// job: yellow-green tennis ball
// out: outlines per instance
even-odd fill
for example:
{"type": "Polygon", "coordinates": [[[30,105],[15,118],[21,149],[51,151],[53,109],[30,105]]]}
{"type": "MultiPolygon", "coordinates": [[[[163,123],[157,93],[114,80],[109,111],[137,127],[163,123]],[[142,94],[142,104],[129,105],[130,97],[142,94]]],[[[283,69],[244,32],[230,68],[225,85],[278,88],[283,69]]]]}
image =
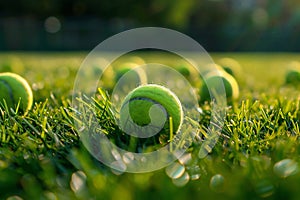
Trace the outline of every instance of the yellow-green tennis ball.
{"type": "Polygon", "coordinates": [[[286,84],[299,84],[300,82],[300,71],[295,69],[290,69],[286,74],[285,80],[286,84]]]}
{"type": "Polygon", "coordinates": [[[139,66],[147,64],[145,62],[141,57],[137,56],[132,56],[126,59],[128,62],[134,63],[139,65],[139,66]]]}
{"type": "MultiPolygon", "coordinates": [[[[201,75],[205,77],[209,74],[218,73],[221,71],[225,71],[224,70],[220,65],[213,63],[211,64],[209,64],[204,67],[206,68],[203,68],[203,72],[202,70],[201,75]]],[[[200,78],[203,79],[203,78],[204,77],[200,78]]]]}
{"type": "Polygon", "coordinates": [[[226,57],[221,59],[218,62],[219,65],[229,74],[235,77],[239,77],[241,75],[242,71],[242,69],[240,65],[236,60],[231,58],[226,57]]]}
{"type": "Polygon", "coordinates": [[[199,86],[199,73],[196,68],[197,64],[197,63],[190,59],[186,60],[183,60],[176,63],[173,67],[173,68],[186,78],[191,84],[195,87],[199,86]]]}
{"type": "Polygon", "coordinates": [[[179,132],[183,119],[183,112],[181,104],[177,96],[170,90],[166,87],[154,84],[149,84],[138,87],[129,93],[125,98],[122,104],[120,111],[120,123],[121,129],[127,133],[131,133],[147,135],[156,135],[152,133],[156,131],[156,134],[170,134],[170,122],[172,122],[173,133],[179,132]]]}
{"type": "Polygon", "coordinates": [[[142,68],[138,67],[141,66],[135,63],[132,63],[128,62],[130,63],[125,63],[120,66],[116,71],[115,82],[118,82],[122,77],[123,76],[128,72],[130,72],[131,73],[127,74],[127,77],[125,78],[129,79],[138,80],[140,84],[146,84],[147,82],[147,76],[145,72],[142,68]]]}
{"type": "Polygon", "coordinates": [[[5,73],[0,73],[0,98],[1,104],[3,104],[5,99],[5,101],[7,106],[10,108],[16,109],[19,102],[19,108],[21,111],[26,112],[32,107],[33,101],[33,94],[29,84],[28,83],[25,79],[18,75],[13,73],[7,72],[5,73]]]}
{"type": "Polygon", "coordinates": [[[185,77],[189,77],[191,73],[188,67],[184,65],[179,65],[181,66],[177,66],[176,68],[179,72],[181,74],[185,77]]]}
{"type": "Polygon", "coordinates": [[[12,55],[10,56],[8,56],[7,59],[5,59],[3,63],[0,63],[0,71],[5,72],[9,72],[13,71],[19,73],[25,72],[24,71],[24,66],[20,58],[16,56],[12,55]]]}
{"type": "Polygon", "coordinates": [[[222,94],[222,85],[219,83],[223,83],[227,99],[228,100],[234,100],[238,98],[239,94],[239,87],[237,82],[234,77],[227,73],[223,71],[218,71],[220,72],[213,71],[215,72],[209,73],[204,77],[206,78],[204,83],[203,84],[200,88],[199,92],[200,100],[201,102],[208,101],[212,98],[211,97],[209,91],[218,93],[215,95],[222,94]]]}
{"type": "Polygon", "coordinates": [[[295,85],[300,83],[300,63],[296,61],[293,61],[289,63],[289,66],[287,72],[286,71],[285,82],[286,84],[290,84],[295,85]]]}

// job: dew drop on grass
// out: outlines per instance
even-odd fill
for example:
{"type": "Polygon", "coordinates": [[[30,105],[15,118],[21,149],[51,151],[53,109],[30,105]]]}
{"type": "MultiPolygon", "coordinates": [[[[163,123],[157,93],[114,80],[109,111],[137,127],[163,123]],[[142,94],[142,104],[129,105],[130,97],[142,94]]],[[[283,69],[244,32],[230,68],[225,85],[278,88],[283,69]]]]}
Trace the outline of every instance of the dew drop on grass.
{"type": "Polygon", "coordinates": [[[126,171],[127,167],[123,161],[122,160],[118,160],[116,161],[115,161],[110,164],[112,173],[114,173],[116,175],[120,175],[126,171]]]}
{"type": "Polygon", "coordinates": [[[180,177],[175,179],[172,179],[173,184],[179,187],[183,187],[184,186],[189,182],[190,178],[189,174],[186,172],[180,177]]]}
{"type": "Polygon", "coordinates": [[[42,82],[37,82],[32,84],[32,89],[35,91],[40,90],[44,88],[44,83],[42,82]]]}
{"type": "Polygon", "coordinates": [[[224,178],[221,174],[217,174],[213,176],[210,181],[210,187],[213,191],[218,192],[222,192],[224,188],[225,179],[224,178]]]}
{"type": "Polygon", "coordinates": [[[178,158],[179,163],[181,163],[183,165],[187,165],[192,159],[191,153],[187,153],[183,154],[180,158],[178,158]]]}
{"type": "Polygon", "coordinates": [[[142,163],[146,163],[147,162],[147,158],[143,156],[144,157],[140,157],[142,158],[140,159],[142,163]]]}
{"type": "Polygon", "coordinates": [[[175,179],[179,178],[180,177],[184,174],[185,170],[185,167],[179,163],[177,162],[174,163],[170,165],[166,168],[166,173],[170,178],[175,179]]]}
{"type": "Polygon", "coordinates": [[[191,180],[198,180],[200,178],[200,174],[195,174],[191,175],[191,180]]]}
{"type": "Polygon", "coordinates": [[[123,157],[123,161],[127,164],[130,164],[134,159],[134,154],[130,152],[126,152],[128,153],[124,153],[123,157]]]}
{"type": "Polygon", "coordinates": [[[86,177],[85,173],[81,171],[78,171],[73,173],[71,178],[70,185],[71,189],[75,192],[78,192],[84,189],[86,181],[86,177]]]}
{"type": "Polygon", "coordinates": [[[190,176],[191,180],[197,180],[199,179],[201,175],[200,171],[200,167],[197,165],[193,165],[195,166],[190,167],[188,171],[189,171],[190,176]]]}
{"type": "Polygon", "coordinates": [[[292,175],[296,174],[298,171],[298,163],[293,160],[289,159],[285,159],[275,163],[275,164],[273,168],[274,173],[278,176],[282,178],[285,178],[292,175]]]}
{"type": "Polygon", "coordinates": [[[201,159],[205,157],[210,153],[211,153],[212,149],[212,145],[213,146],[215,145],[209,141],[205,141],[201,147],[200,151],[199,149],[198,157],[201,159]]]}
{"type": "Polygon", "coordinates": [[[197,107],[197,111],[201,114],[203,114],[203,110],[199,107],[197,107]]]}
{"type": "Polygon", "coordinates": [[[119,152],[117,150],[113,149],[111,152],[113,156],[117,161],[120,160],[121,160],[121,156],[119,152]]]}
{"type": "Polygon", "coordinates": [[[80,127],[78,131],[80,132],[84,131],[86,127],[85,126],[81,126],[83,127],[80,127]]]}

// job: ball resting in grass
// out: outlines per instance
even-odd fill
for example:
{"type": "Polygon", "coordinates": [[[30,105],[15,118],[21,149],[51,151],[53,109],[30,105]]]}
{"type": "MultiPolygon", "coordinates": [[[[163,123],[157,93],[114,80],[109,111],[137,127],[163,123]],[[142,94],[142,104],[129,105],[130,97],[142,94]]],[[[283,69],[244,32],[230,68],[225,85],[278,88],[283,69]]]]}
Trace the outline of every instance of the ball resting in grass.
{"type": "Polygon", "coordinates": [[[291,85],[295,84],[299,84],[300,82],[300,70],[294,69],[289,69],[286,74],[285,81],[286,84],[291,84],[291,85]]]}
{"type": "Polygon", "coordinates": [[[157,134],[170,134],[178,132],[181,126],[183,119],[183,112],[181,104],[178,98],[172,91],[165,87],[159,85],[153,84],[149,84],[138,87],[129,93],[125,98],[121,106],[120,113],[120,126],[122,130],[128,134],[141,138],[147,138],[153,136],[157,134]]]}
{"type": "Polygon", "coordinates": [[[285,83],[288,84],[295,85],[295,86],[300,83],[300,63],[297,61],[293,61],[289,63],[288,70],[286,72],[285,79],[285,83]]]}
{"type": "Polygon", "coordinates": [[[29,85],[25,79],[18,75],[13,73],[5,72],[7,73],[0,73],[0,92],[1,90],[0,97],[1,105],[5,105],[6,104],[8,108],[11,108],[16,109],[19,104],[19,110],[25,113],[32,107],[33,101],[33,94],[31,89],[29,85]]]}
{"type": "Polygon", "coordinates": [[[236,78],[241,76],[242,72],[241,66],[240,66],[239,62],[238,62],[235,60],[231,58],[225,57],[221,59],[220,59],[218,63],[226,72],[236,78]]]}
{"type": "Polygon", "coordinates": [[[222,70],[218,71],[214,71],[205,75],[205,80],[199,90],[200,102],[208,101],[211,100],[211,95],[213,96],[217,95],[223,92],[219,92],[222,88],[221,89],[223,83],[224,86],[224,87],[226,95],[228,101],[231,101],[237,99],[239,95],[239,87],[237,82],[234,77],[227,73],[222,70]],[[210,92],[214,93],[216,94],[210,94],[210,92]]]}

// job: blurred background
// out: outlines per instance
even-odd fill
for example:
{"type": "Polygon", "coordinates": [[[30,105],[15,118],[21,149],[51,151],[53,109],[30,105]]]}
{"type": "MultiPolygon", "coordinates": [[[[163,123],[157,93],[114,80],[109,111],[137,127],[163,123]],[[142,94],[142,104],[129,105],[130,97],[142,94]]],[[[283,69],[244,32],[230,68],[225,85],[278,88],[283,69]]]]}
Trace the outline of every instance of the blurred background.
{"type": "Polygon", "coordinates": [[[188,35],[195,39],[208,51],[300,51],[300,1],[294,0],[150,0],[109,0],[104,1],[94,0],[30,0],[8,1],[2,0],[0,4],[0,51],[18,50],[49,51],[90,50],[106,38],[122,31],[143,26],[157,26],[175,29],[188,35]]]}

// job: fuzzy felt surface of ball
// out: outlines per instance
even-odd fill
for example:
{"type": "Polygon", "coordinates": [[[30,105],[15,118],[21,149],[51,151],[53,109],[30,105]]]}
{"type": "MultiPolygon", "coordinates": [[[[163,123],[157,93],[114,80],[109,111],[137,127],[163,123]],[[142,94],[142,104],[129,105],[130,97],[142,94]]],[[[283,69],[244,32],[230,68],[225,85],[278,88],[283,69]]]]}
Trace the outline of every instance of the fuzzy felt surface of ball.
{"type": "Polygon", "coordinates": [[[121,129],[127,133],[133,133],[139,136],[143,137],[147,137],[152,136],[159,133],[159,134],[164,133],[169,134],[171,126],[174,133],[175,133],[180,129],[183,119],[183,113],[182,106],[178,98],[172,91],[165,87],[160,85],[154,84],[147,84],[138,87],[131,91],[125,98],[122,104],[120,111],[120,123],[121,129]],[[169,121],[172,119],[172,122],[169,121]]]}
{"type": "Polygon", "coordinates": [[[0,101],[3,106],[4,104],[4,100],[8,108],[11,108],[16,109],[18,104],[19,104],[19,109],[24,112],[26,112],[32,107],[33,101],[33,94],[30,86],[26,80],[18,74],[7,72],[3,73],[0,73],[0,101]]]}

